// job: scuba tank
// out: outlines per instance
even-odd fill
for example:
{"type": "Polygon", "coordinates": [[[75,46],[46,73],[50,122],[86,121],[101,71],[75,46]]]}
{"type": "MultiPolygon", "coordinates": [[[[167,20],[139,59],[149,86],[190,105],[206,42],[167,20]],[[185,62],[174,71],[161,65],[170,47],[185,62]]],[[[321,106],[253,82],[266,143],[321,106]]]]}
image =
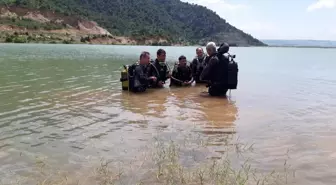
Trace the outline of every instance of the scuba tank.
{"type": "Polygon", "coordinates": [[[238,71],[239,71],[237,62],[234,61],[235,55],[230,55],[229,54],[230,60],[228,64],[228,85],[227,83],[228,89],[237,89],[238,81],[238,71]]]}
{"type": "Polygon", "coordinates": [[[129,79],[128,70],[129,66],[127,65],[123,65],[123,68],[121,72],[121,76],[120,81],[122,86],[122,90],[129,90],[129,79]]]}
{"type": "MultiPolygon", "coordinates": [[[[218,51],[217,49],[219,55],[227,54],[229,56],[224,56],[229,60],[227,68],[228,66],[227,87],[229,89],[237,89],[238,81],[238,66],[237,62],[234,61],[235,55],[231,55],[227,52],[229,52],[229,44],[225,43],[222,43],[218,49],[218,51]]],[[[221,57],[219,57],[219,59],[224,59],[221,57]]]]}
{"type": "Polygon", "coordinates": [[[134,74],[134,70],[137,64],[132,64],[134,65],[123,65],[123,69],[121,72],[121,76],[120,80],[122,85],[122,90],[128,91],[132,91],[135,89],[137,89],[137,91],[145,91],[146,89],[141,83],[139,78],[138,80],[138,76],[134,74]]]}

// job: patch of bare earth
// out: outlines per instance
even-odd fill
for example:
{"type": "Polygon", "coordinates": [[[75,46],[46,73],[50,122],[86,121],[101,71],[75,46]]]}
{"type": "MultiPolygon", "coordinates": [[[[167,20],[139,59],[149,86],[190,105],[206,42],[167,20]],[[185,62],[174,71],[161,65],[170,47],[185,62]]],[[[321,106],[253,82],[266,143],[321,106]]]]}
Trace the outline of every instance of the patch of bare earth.
{"type": "Polygon", "coordinates": [[[80,42],[81,38],[90,36],[95,35],[96,37],[90,39],[87,43],[96,44],[113,44],[132,45],[141,44],[150,45],[164,43],[168,43],[167,39],[158,38],[144,39],[146,40],[139,41],[132,38],[120,36],[112,36],[112,34],[105,29],[101,27],[94,21],[86,20],[73,16],[68,16],[48,10],[38,10],[13,6],[9,7],[4,6],[0,6],[0,18],[21,19],[27,19],[38,22],[44,24],[48,23],[61,25],[65,28],[60,29],[48,30],[40,29],[32,30],[16,26],[8,25],[0,25],[0,32],[13,34],[15,32],[22,32],[32,34],[48,34],[59,35],[59,38],[64,38],[69,40],[70,38],[75,39],[76,42],[80,42]]]}

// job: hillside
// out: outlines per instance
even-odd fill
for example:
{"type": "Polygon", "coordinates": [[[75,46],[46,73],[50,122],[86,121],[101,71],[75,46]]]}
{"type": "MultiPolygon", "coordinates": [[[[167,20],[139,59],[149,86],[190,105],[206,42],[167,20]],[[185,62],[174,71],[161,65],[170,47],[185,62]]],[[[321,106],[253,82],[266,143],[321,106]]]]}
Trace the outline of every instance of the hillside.
{"type": "Polygon", "coordinates": [[[126,38],[132,43],[146,44],[150,41],[178,44],[199,44],[204,45],[207,41],[212,40],[216,42],[221,42],[225,41],[233,45],[244,46],[261,46],[265,44],[231,25],[221,18],[214,12],[204,7],[181,2],[180,0],[80,0],[0,0],[2,7],[1,25],[17,26],[31,30],[50,30],[79,29],[82,35],[86,27],[94,28],[95,32],[88,31],[88,33],[95,34],[112,35],[115,37],[126,38]],[[19,21],[13,21],[8,14],[14,14],[19,17],[19,21]],[[27,20],[36,22],[33,24],[27,22],[27,20]],[[82,23],[87,23],[92,24],[88,26],[82,23]],[[6,9],[9,13],[5,14],[6,9]]]}

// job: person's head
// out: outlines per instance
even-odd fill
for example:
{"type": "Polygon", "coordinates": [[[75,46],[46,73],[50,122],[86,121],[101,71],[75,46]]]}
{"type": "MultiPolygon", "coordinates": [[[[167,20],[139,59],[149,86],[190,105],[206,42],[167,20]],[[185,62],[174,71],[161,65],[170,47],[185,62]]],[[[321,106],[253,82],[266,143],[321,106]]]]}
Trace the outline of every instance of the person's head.
{"type": "Polygon", "coordinates": [[[223,43],[219,46],[218,51],[219,54],[224,54],[229,52],[229,48],[230,48],[229,44],[225,43],[223,43]]]}
{"type": "Polygon", "coordinates": [[[166,54],[165,50],[161,49],[160,48],[157,52],[157,60],[160,62],[165,62],[166,58],[166,54]]]}
{"type": "Polygon", "coordinates": [[[182,66],[186,66],[187,63],[186,58],[184,55],[182,55],[178,58],[179,62],[179,65],[182,66]]]}
{"type": "Polygon", "coordinates": [[[216,53],[216,44],[214,42],[210,42],[206,45],[206,49],[209,56],[215,53],[216,53]]]}
{"type": "Polygon", "coordinates": [[[148,64],[150,61],[150,53],[145,51],[141,53],[140,56],[140,64],[148,64]]]}
{"type": "Polygon", "coordinates": [[[204,52],[202,47],[200,47],[196,49],[196,53],[198,57],[203,57],[204,56],[204,52]]]}

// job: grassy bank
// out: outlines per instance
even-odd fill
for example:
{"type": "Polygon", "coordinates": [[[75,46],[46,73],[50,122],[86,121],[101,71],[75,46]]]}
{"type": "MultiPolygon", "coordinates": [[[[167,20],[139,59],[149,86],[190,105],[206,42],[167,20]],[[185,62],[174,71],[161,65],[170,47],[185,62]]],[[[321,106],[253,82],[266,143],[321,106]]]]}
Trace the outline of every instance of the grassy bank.
{"type": "Polygon", "coordinates": [[[24,31],[4,32],[0,32],[0,43],[25,43],[58,44],[91,44],[114,45],[140,45],[163,46],[175,46],[180,45],[187,46],[191,45],[188,43],[173,43],[168,41],[160,42],[153,39],[136,38],[132,39],[122,37],[118,37],[110,35],[97,35],[93,34],[89,35],[80,35],[68,33],[57,33],[45,31],[35,30],[37,31],[24,31]]]}
{"type": "Polygon", "coordinates": [[[52,164],[48,164],[48,160],[36,159],[36,165],[29,176],[23,177],[13,180],[13,184],[61,185],[70,185],[74,184],[87,185],[99,185],[134,184],[175,185],[183,184],[186,185],[243,185],[254,184],[258,185],[275,184],[287,184],[292,177],[293,171],[285,160],[284,165],[271,172],[266,173],[262,173],[253,167],[253,159],[247,157],[253,150],[252,145],[245,145],[236,141],[227,138],[223,140],[223,151],[220,156],[214,157],[209,157],[209,145],[208,140],[186,136],[182,142],[177,140],[169,140],[161,138],[154,138],[150,145],[135,154],[134,159],[130,161],[121,161],[115,160],[107,161],[102,159],[98,165],[93,165],[83,170],[75,170],[55,169],[52,164]]]}

